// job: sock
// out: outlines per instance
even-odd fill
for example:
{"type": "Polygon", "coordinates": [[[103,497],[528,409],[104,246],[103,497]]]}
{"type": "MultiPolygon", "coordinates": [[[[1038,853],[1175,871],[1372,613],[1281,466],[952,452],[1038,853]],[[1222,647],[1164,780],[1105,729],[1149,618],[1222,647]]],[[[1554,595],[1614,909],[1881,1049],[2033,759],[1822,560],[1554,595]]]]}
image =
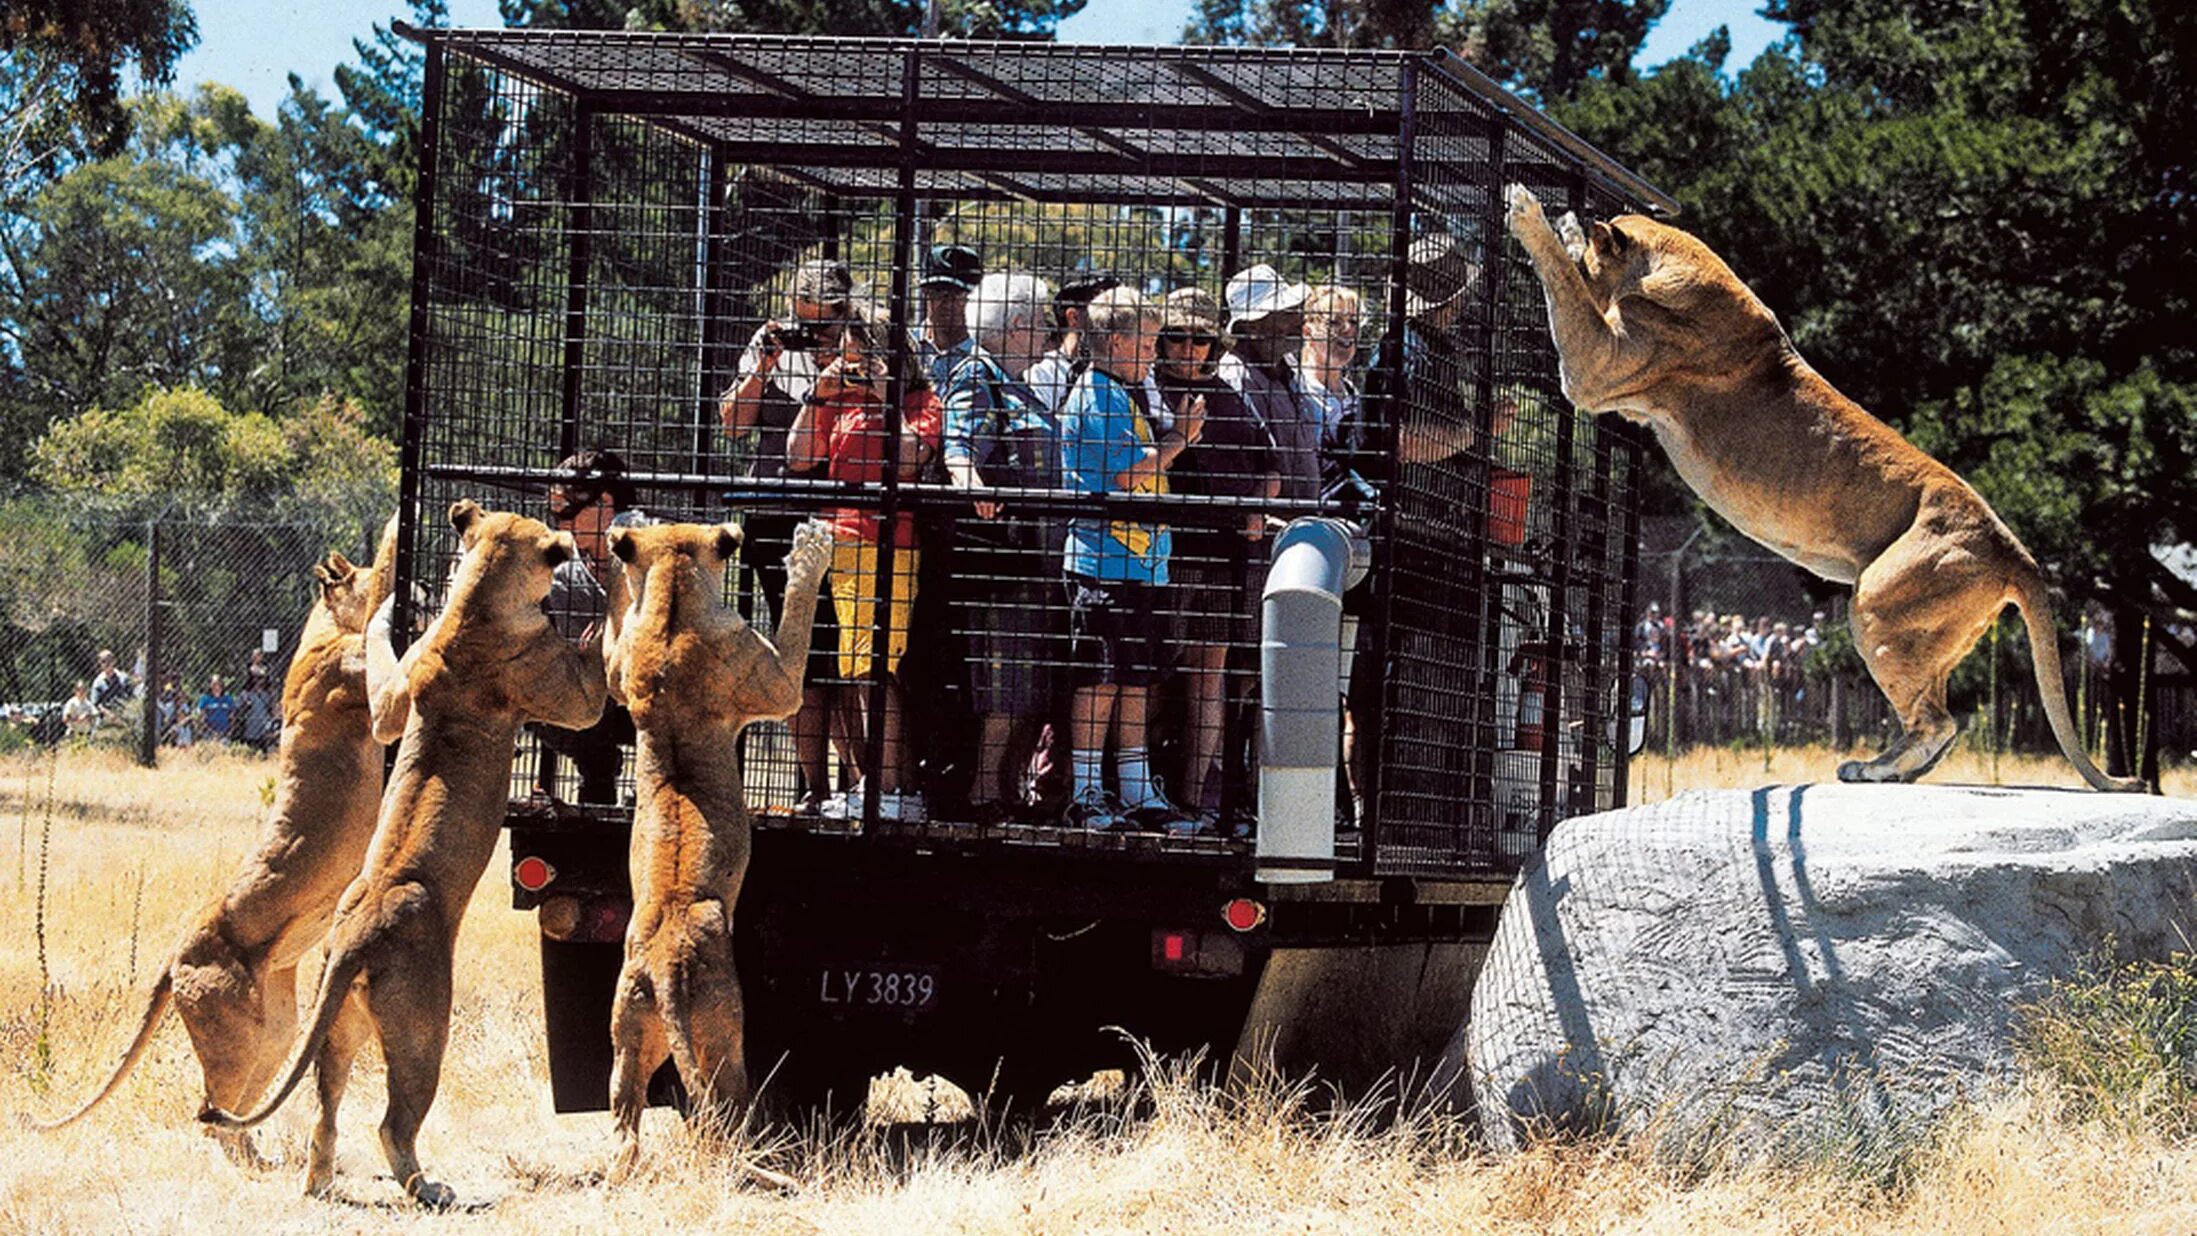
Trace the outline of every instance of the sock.
{"type": "Polygon", "coordinates": [[[1098,751],[1086,751],[1078,749],[1073,754],[1074,795],[1079,799],[1099,793],[1102,788],[1102,771],[1103,753],[1098,751]]]}
{"type": "Polygon", "coordinates": [[[1166,802],[1151,778],[1147,748],[1123,748],[1119,753],[1119,779],[1122,802],[1129,807],[1164,806],[1166,802]]]}

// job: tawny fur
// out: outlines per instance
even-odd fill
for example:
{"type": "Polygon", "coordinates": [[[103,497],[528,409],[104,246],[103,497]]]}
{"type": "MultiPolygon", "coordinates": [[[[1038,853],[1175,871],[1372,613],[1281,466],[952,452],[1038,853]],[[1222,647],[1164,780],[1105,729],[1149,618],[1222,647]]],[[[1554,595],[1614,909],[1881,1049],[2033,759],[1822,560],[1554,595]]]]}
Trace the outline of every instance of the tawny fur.
{"type": "MultiPolygon", "coordinates": [[[[624,566],[612,578],[605,656],[610,693],[631,708],[637,734],[635,817],[629,856],[634,903],[612,1018],[614,1061],[612,1104],[620,1145],[612,1175],[622,1177],[636,1165],[647,1081],[669,1056],[676,1064],[697,1112],[722,1129],[751,1098],[744,1056],[744,1014],[733,956],[733,913],[750,858],[752,823],[744,798],[735,739],[752,721],[788,718],[798,710],[816,599],[830,557],[831,533],[813,522],[798,529],[791,548],[775,646],[723,605],[725,567],[740,543],[736,528],[681,525],[615,531],[610,548],[624,566]]],[[[772,1184],[785,1181],[750,1168],[772,1184]]]]}
{"type": "Polygon", "coordinates": [[[378,1039],[388,1070],[388,1107],[380,1128],[381,1145],[395,1179],[423,1205],[448,1205],[453,1192],[422,1174],[416,1151],[417,1132],[435,1094],[449,1029],[453,951],[464,910],[499,838],[517,732],[528,720],[581,729],[598,720],[605,698],[602,658],[595,647],[571,645],[554,631],[542,610],[555,566],[575,553],[572,540],[537,521],[460,501],[449,512],[464,549],[445,607],[399,662],[389,643],[389,608],[377,612],[366,637],[367,681],[374,735],[381,741],[402,740],[362,871],[343,893],[328,935],[328,961],[305,1033],[297,1039],[278,1089],[250,1116],[209,1109],[201,1119],[229,1128],[250,1127],[271,1115],[297,1086],[308,1066],[317,1066],[322,1108],[309,1159],[305,1188],[316,1195],[332,1183],[335,1118],[353,1057],[369,1031],[378,1039]],[[339,1017],[355,985],[363,997],[371,1025],[339,1017]]]}
{"type": "Polygon", "coordinates": [[[1942,757],[1958,731],[1945,701],[1947,677],[2010,602],[2023,612],[2045,710],[2062,752],[2093,787],[2109,790],[2141,789],[2141,782],[2108,778],[2083,753],[2068,709],[2046,584],[2034,558],[1968,483],[1833,388],[1799,356],[1773,314],[1708,247],[1684,231],[1632,214],[1559,236],[1529,190],[1515,185],[1508,190],[1508,223],[1543,283],[1566,396],[1580,409],[1621,414],[1650,426],[1685,481],[1741,532],[1820,576],[1854,586],[1851,625],[1861,657],[1903,724],[1903,734],[1875,759],[1841,765],[1841,780],[1911,781],[1942,757]]]}
{"type": "MultiPolygon", "coordinates": [[[[302,955],[323,938],[342,891],[358,873],[374,827],[382,784],[382,747],[371,736],[362,639],[370,617],[392,588],[396,541],[394,518],[385,530],[371,571],[332,553],[313,569],[321,593],[307,618],[285,679],[275,794],[261,838],[223,894],[200,912],[151,990],[137,1033],[109,1080],[73,1114],[37,1127],[51,1131],[75,1123],[115,1091],[143,1054],[171,1004],[190,1035],[203,1075],[205,1104],[227,1108],[255,1101],[276,1075],[296,1024],[295,973],[302,955]]],[[[259,1163],[246,1132],[211,1129],[231,1156],[248,1165],[259,1163]]]]}

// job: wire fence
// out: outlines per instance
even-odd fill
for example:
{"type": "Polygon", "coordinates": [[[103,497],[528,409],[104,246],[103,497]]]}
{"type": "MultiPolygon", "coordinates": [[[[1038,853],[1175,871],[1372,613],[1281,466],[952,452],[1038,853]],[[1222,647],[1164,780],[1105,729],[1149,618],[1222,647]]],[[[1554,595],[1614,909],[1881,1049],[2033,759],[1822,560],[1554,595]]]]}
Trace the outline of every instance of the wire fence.
{"type": "Polygon", "coordinates": [[[125,746],[151,764],[162,754],[204,743],[238,744],[269,753],[279,739],[281,684],[316,590],[310,568],[333,550],[364,564],[385,509],[302,506],[258,511],[176,500],[125,500],[30,492],[0,501],[0,519],[9,531],[0,541],[0,750],[73,740],[125,746]]]}
{"type": "MultiPolygon", "coordinates": [[[[1777,748],[1783,746],[1883,747],[1899,734],[1898,718],[1863,666],[1850,634],[1845,598],[1775,555],[1696,544],[1689,520],[1648,520],[1641,562],[1643,611],[1634,629],[1633,711],[1646,749],[1671,754],[1702,746],[1777,748]]],[[[2143,746],[2151,730],[2168,758],[2188,758],[2197,743],[2197,690],[2141,625],[2119,640],[2110,614],[2060,614],[2063,690],[2086,750],[2103,761],[2115,743],[2143,746]],[[2140,717],[2129,717],[2114,693],[2116,657],[2138,664],[2151,660],[2140,717]]],[[[2036,684],[2028,640],[2018,615],[2007,612],[1954,673],[1948,685],[1949,704],[1972,744],[1986,752],[2050,753],[2058,749],[2036,684]]]]}

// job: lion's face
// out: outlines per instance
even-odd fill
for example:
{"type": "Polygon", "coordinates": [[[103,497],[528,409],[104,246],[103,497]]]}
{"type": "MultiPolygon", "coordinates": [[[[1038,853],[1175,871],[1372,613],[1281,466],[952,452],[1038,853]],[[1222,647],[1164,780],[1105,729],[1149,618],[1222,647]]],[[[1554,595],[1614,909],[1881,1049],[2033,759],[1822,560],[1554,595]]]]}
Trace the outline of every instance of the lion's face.
{"type": "Polygon", "coordinates": [[[1606,222],[1599,221],[1587,226],[1586,241],[1577,255],[1580,268],[1597,307],[1605,311],[1623,296],[1637,291],[1650,270],[1657,230],[1664,226],[1639,215],[1623,215],[1606,222]]]}
{"type": "Polygon", "coordinates": [[[470,500],[460,500],[450,508],[449,519],[459,534],[464,557],[459,573],[477,572],[473,594],[477,601],[496,609],[524,606],[539,607],[548,596],[556,567],[576,556],[577,551],[571,535],[554,531],[540,521],[511,513],[486,511],[470,500]]]}

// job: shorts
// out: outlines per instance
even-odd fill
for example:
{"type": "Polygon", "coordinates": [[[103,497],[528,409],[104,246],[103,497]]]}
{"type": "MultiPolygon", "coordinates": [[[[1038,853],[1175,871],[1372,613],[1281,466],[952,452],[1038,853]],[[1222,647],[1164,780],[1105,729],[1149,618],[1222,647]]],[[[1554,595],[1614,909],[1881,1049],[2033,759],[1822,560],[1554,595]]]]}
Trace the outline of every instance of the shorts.
{"type": "MultiPolygon", "coordinates": [[[[1169,562],[1170,581],[1165,590],[1175,615],[1174,634],[1184,645],[1251,646],[1257,642],[1255,611],[1263,581],[1263,563],[1256,567],[1244,560],[1245,552],[1226,545],[1210,546],[1201,541],[1193,544],[1191,553],[1183,553],[1180,541],[1169,562]]],[[[1248,545],[1237,537],[1237,545],[1248,545]]]]}
{"type": "Polygon", "coordinates": [[[1071,573],[1065,577],[1076,680],[1079,685],[1110,685],[1133,688],[1154,685],[1172,660],[1164,586],[1132,581],[1103,581],[1071,573]]]}
{"type": "MultiPolygon", "coordinates": [[[[879,566],[880,546],[874,541],[841,541],[834,544],[830,588],[839,628],[838,672],[843,679],[860,680],[870,676],[874,644],[875,609],[882,582],[879,566]]],[[[888,672],[897,672],[907,650],[920,556],[916,548],[900,548],[893,554],[892,595],[887,618],[888,672]]]]}

